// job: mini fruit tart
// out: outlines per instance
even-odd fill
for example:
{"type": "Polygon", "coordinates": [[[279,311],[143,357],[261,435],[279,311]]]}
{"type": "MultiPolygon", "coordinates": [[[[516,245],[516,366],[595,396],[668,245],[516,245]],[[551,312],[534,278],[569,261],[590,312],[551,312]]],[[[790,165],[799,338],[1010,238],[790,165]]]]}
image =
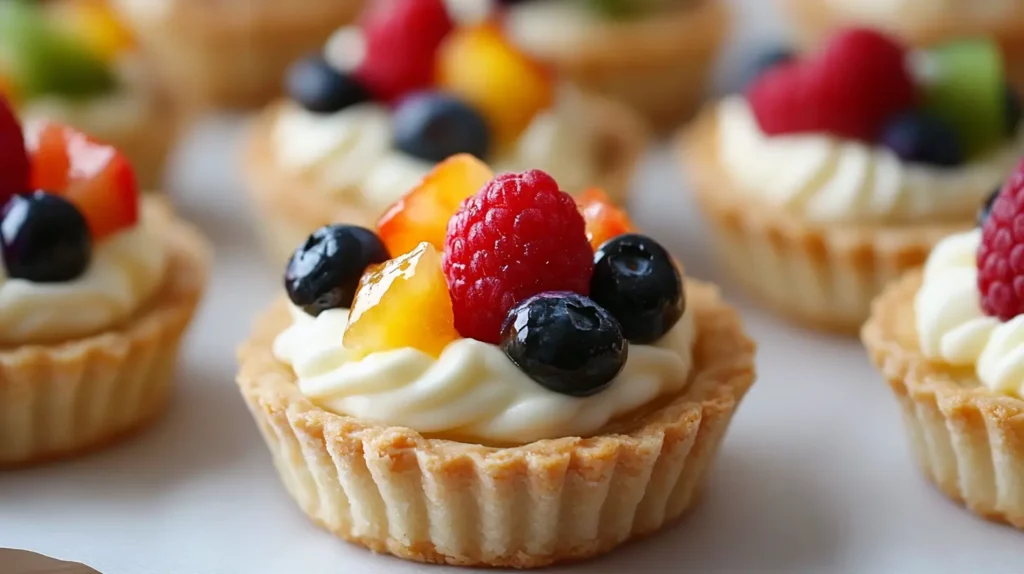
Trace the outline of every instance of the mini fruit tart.
{"type": "Polygon", "coordinates": [[[141,61],[131,35],[121,24],[105,0],[54,0],[39,4],[19,0],[0,3],[0,93],[14,104],[24,120],[46,119],[73,126],[125,152],[135,171],[144,190],[158,190],[166,158],[177,136],[177,112],[141,61]]]}
{"type": "Polygon", "coordinates": [[[501,0],[507,7],[503,23],[510,37],[526,52],[557,69],[563,76],[585,89],[624,102],[637,110],[659,131],[672,129],[695,113],[705,94],[717,56],[730,27],[729,11],[725,1],[718,0],[501,0]]]}
{"type": "Polygon", "coordinates": [[[296,62],[287,76],[290,99],[272,106],[258,119],[248,141],[245,174],[273,258],[282,262],[313,229],[339,220],[369,227],[386,209],[426,175],[437,162],[459,153],[469,153],[503,170],[540,167],[554,174],[566,189],[576,194],[595,182],[617,201],[622,200],[647,137],[643,121],[625,106],[557,84],[551,74],[512,45],[493,22],[490,11],[475,19],[465,9],[456,12],[441,0],[390,0],[374,4],[358,25],[341,29],[328,43],[324,52],[296,62]]]}
{"type": "Polygon", "coordinates": [[[286,487],[309,517],[345,540],[412,560],[464,565],[535,567],[597,555],[673,522],[694,504],[734,411],[754,379],[754,346],[744,333],[738,317],[711,286],[684,278],[673,258],[653,239],[633,232],[629,219],[598,190],[587,192],[579,204],[546,173],[536,170],[469,181],[460,177],[471,164],[488,169],[472,156],[460,155],[439,164],[427,179],[438,184],[416,189],[396,205],[375,232],[345,223],[317,229],[293,254],[284,276],[286,292],[258,321],[252,337],[241,347],[239,384],[286,487]]]}
{"type": "Polygon", "coordinates": [[[928,478],[952,499],[961,502],[977,514],[1024,529],[1024,379],[1024,288],[1024,269],[1020,257],[1024,247],[1024,165],[1020,164],[1002,189],[994,194],[980,210],[978,228],[949,236],[937,244],[922,271],[913,271],[889,287],[874,303],[871,317],[862,330],[862,339],[873,360],[891,386],[901,405],[911,450],[928,478]]]}
{"type": "Polygon", "coordinates": [[[853,333],[867,318],[871,300],[887,283],[923,263],[931,247],[942,237],[973,225],[975,206],[996,188],[1024,150],[1019,98],[1007,84],[999,51],[989,42],[964,41],[938,46],[928,51],[909,52],[893,39],[869,29],[850,29],[835,36],[818,54],[798,60],[784,54],[771,56],[743,95],[729,97],[713,105],[680,137],[680,149],[699,204],[709,220],[725,265],[750,292],[784,315],[818,327],[853,333]]]}
{"type": "Polygon", "coordinates": [[[960,1],[920,0],[779,0],[790,16],[802,43],[806,46],[817,45],[841,28],[853,25],[877,27],[897,36],[914,46],[925,47],[959,38],[970,37],[992,38],[999,44],[1006,58],[1009,75],[1018,89],[1024,89],[1024,4],[1014,0],[982,0],[960,1]]]}
{"type": "Polygon", "coordinates": [[[117,6],[118,10],[134,30],[148,56],[171,87],[178,103],[194,112],[214,108],[255,108],[266,104],[281,94],[282,76],[293,61],[322,44],[336,28],[352,21],[368,0],[109,0],[117,6]]]}
{"type": "Polygon", "coordinates": [[[0,256],[0,468],[25,465],[93,450],[139,428],[163,411],[168,402],[178,346],[196,308],[208,274],[208,246],[197,231],[176,219],[161,199],[141,200],[130,163],[117,150],[61,124],[41,122],[26,127],[25,136],[8,106],[0,98],[0,256]]]}

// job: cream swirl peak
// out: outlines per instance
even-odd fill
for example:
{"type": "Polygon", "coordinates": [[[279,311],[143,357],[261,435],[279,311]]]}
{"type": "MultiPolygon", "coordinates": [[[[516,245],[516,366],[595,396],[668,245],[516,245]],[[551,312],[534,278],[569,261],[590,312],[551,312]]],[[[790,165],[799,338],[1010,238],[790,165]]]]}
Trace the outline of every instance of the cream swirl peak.
{"type": "Polygon", "coordinates": [[[973,230],[946,238],[936,246],[925,267],[923,282],[914,301],[917,334],[922,352],[926,357],[959,366],[974,366],[977,376],[984,385],[993,390],[1024,398],[1024,315],[1002,322],[983,313],[980,302],[976,256],[981,240],[981,230],[973,230]]]}
{"type": "Polygon", "coordinates": [[[588,397],[572,397],[545,389],[517,368],[499,347],[471,339],[459,339],[449,344],[437,359],[413,348],[376,353],[360,358],[341,344],[348,320],[348,309],[329,309],[315,318],[291,306],[294,323],[275,340],[274,352],[278,359],[292,366],[297,376],[300,390],[317,405],[336,413],[409,428],[425,433],[493,443],[522,443],[565,436],[586,436],[597,432],[615,418],[632,412],[660,396],[679,392],[688,382],[696,331],[693,314],[688,310],[680,321],[654,345],[632,345],[624,368],[605,391],[588,397]]]}
{"type": "Polygon", "coordinates": [[[717,145],[721,164],[745,192],[759,196],[769,203],[799,214],[814,222],[887,223],[904,223],[926,218],[933,220],[967,218],[1015,164],[1019,153],[1024,147],[1024,133],[992,152],[959,168],[949,168],[905,162],[886,148],[824,134],[797,134],[769,136],[762,131],[749,105],[742,97],[729,97],[719,104],[717,111],[718,126],[717,145]]]}

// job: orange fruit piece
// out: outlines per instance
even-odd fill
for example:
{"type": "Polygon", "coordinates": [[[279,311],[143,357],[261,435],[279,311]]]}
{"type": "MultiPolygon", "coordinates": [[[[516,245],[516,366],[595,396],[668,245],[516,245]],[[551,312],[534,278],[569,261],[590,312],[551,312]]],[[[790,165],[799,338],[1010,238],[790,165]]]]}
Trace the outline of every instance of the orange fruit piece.
{"type": "Polygon", "coordinates": [[[440,253],[433,245],[423,242],[407,253],[368,270],[362,278],[351,307],[348,325],[342,341],[348,350],[364,354],[411,347],[435,357],[439,356],[447,345],[460,337],[454,326],[454,317],[446,280],[442,270],[440,253]]]}
{"type": "Polygon", "coordinates": [[[107,61],[113,60],[119,55],[132,50],[136,47],[133,35],[119,18],[108,0],[65,0],[54,4],[53,13],[61,26],[84,41],[95,54],[107,61]]]}
{"type": "Polygon", "coordinates": [[[478,192],[495,175],[487,165],[469,154],[460,154],[451,157],[435,166],[418,185],[390,208],[377,223],[377,232],[391,254],[409,252],[422,242],[427,242],[438,250],[442,252],[449,219],[454,215],[464,200],[478,192]]]}
{"type": "Polygon", "coordinates": [[[586,224],[586,231],[589,242],[595,250],[606,241],[617,236],[635,231],[635,227],[626,212],[612,203],[603,190],[596,188],[590,188],[581,195],[578,201],[580,209],[586,224]]]}
{"type": "Polygon", "coordinates": [[[548,71],[520,51],[507,40],[496,25],[489,23],[459,29],[451,33],[438,52],[437,82],[440,88],[461,98],[479,111],[489,123],[498,144],[514,141],[529,124],[538,112],[551,106],[555,95],[554,84],[548,71]]]}

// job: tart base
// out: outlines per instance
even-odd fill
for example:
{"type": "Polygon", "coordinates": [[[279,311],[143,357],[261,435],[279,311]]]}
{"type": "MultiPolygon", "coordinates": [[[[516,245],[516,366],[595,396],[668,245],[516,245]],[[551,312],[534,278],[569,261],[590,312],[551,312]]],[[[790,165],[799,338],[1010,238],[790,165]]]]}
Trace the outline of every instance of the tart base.
{"type": "MultiPolygon", "coordinates": [[[[264,241],[264,247],[273,262],[283,264],[312,231],[329,223],[346,222],[373,228],[380,214],[352,195],[359,195],[355,190],[347,196],[340,196],[325,188],[313,177],[284,170],[276,163],[273,130],[283,103],[270,107],[254,120],[245,147],[243,173],[258,222],[257,227],[264,241]]],[[[593,184],[603,188],[615,203],[625,203],[634,169],[641,157],[648,138],[648,133],[642,121],[634,112],[620,104],[602,98],[588,97],[587,104],[592,108],[587,117],[594,118],[597,137],[594,148],[594,162],[601,170],[593,184]]]]}
{"type": "Polygon", "coordinates": [[[695,365],[688,388],[668,398],[654,410],[613,424],[607,432],[588,438],[571,437],[539,441],[516,447],[500,448],[427,437],[409,429],[365,422],[319,409],[299,392],[292,370],[272,356],[272,340],[291,322],[283,299],[257,321],[253,336],[239,349],[241,391],[267,443],[286,489],[311,519],[339,537],[371,549],[416,561],[462,565],[529,568],[592,557],[671,524],[695,503],[735,409],[754,380],[754,345],[744,334],[737,314],[721,301],[715,288],[689,281],[686,300],[694,311],[699,335],[694,348],[695,365]]]}
{"type": "Polygon", "coordinates": [[[924,263],[933,245],[947,235],[970,228],[974,221],[903,225],[858,225],[854,224],[812,225],[776,207],[759,202],[756,195],[736,187],[717,159],[717,124],[711,107],[679,136],[678,148],[698,204],[704,212],[724,266],[750,294],[781,315],[804,325],[833,332],[853,334],[868,317],[872,299],[890,282],[924,263]]]}
{"type": "Polygon", "coordinates": [[[927,477],[946,495],[984,518],[1003,522],[1024,530],[1024,400],[990,391],[977,380],[972,368],[959,368],[929,360],[919,350],[915,326],[913,300],[922,282],[921,272],[912,272],[888,288],[874,303],[871,317],[862,330],[861,337],[873,361],[888,382],[900,404],[911,451],[927,477]]]}
{"type": "Polygon", "coordinates": [[[292,62],[321,48],[336,29],[353,21],[362,10],[365,0],[233,0],[229,2],[209,2],[205,0],[182,0],[166,3],[166,9],[158,9],[138,0],[115,0],[121,12],[135,31],[143,48],[161,75],[173,89],[176,99],[191,111],[218,108],[246,109],[262,106],[281,94],[285,72],[292,62]]]}
{"type": "Polygon", "coordinates": [[[705,94],[719,50],[729,30],[730,14],[725,2],[718,0],[700,0],[686,5],[633,21],[611,23],[592,34],[587,41],[561,47],[558,51],[534,49],[527,45],[522,47],[536,58],[556,68],[562,76],[587,90],[622,102],[637,110],[658,132],[667,132],[694,114],[705,94]]]}
{"type": "MultiPolygon", "coordinates": [[[[908,13],[894,20],[888,29],[912,45],[920,47],[959,38],[972,37],[993,38],[1001,45],[1009,78],[1019,91],[1024,91],[1024,9],[1018,8],[1008,17],[995,24],[977,22],[973,23],[954,14],[949,14],[945,17],[932,19],[911,13],[908,6],[908,13]]],[[[823,0],[777,0],[789,17],[799,42],[805,48],[812,48],[819,45],[838,30],[857,23],[853,19],[836,10],[823,0]]]]}
{"type": "Polygon", "coordinates": [[[50,345],[25,345],[0,349],[0,468],[31,465],[97,449],[133,433],[154,419],[166,409],[170,396],[178,346],[193,315],[206,282],[209,264],[209,247],[195,229],[174,219],[168,207],[158,198],[145,200],[144,219],[162,232],[169,245],[171,256],[165,284],[153,300],[126,323],[93,336],[50,345]]]}

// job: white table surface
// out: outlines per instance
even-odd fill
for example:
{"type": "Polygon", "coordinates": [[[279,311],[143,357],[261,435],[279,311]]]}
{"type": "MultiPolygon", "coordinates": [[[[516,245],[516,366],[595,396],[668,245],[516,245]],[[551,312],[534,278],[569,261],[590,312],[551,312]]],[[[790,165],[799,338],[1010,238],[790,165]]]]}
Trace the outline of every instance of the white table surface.
{"type": "MultiPolygon", "coordinates": [[[[759,378],[734,421],[701,504],[682,524],[660,535],[580,566],[554,570],[563,572],[715,572],[1010,573],[1024,570],[1024,533],[990,524],[956,507],[926,483],[909,458],[895,403],[856,340],[823,336],[786,325],[752,306],[716,269],[703,228],[666,149],[653,151],[638,179],[633,212],[640,222],[682,256],[689,274],[720,283],[744,313],[750,333],[759,341],[759,378]]],[[[280,289],[279,270],[268,268],[258,249],[236,170],[241,123],[238,119],[214,119],[197,129],[177,158],[170,188],[180,211],[207,231],[217,249],[215,275],[181,360],[178,394],[170,414],[136,439],[86,458],[32,470],[0,473],[0,546],[30,549],[64,559],[85,562],[107,574],[285,574],[458,572],[376,555],[341,542],[313,526],[286,495],[234,383],[234,346],[245,337],[255,313],[280,289]]],[[[743,17],[739,35],[724,64],[719,85],[734,85],[741,53],[782,29],[764,0],[736,0],[743,17]]]]}

